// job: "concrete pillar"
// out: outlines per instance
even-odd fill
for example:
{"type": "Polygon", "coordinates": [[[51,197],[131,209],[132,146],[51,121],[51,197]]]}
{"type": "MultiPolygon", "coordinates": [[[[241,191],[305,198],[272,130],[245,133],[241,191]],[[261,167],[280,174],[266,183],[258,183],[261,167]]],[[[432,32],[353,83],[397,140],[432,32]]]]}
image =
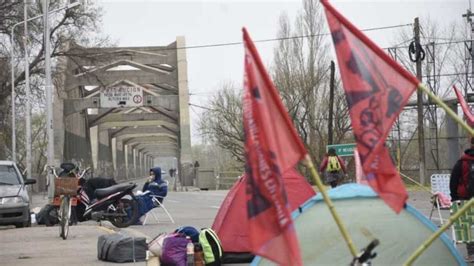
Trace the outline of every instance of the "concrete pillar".
{"type": "Polygon", "coordinates": [[[137,176],[137,150],[135,149],[133,149],[133,178],[136,178],[137,176]]]}
{"type": "Polygon", "coordinates": [[[126,167],[125,160],[124,147],[123,143],[120,139],[116,139],[116,168],[117,178],[121,179],[125,179],[126,175],[126,167]]]}
{"type": "MultiPolygon", "coordinates": [[[[459,130],[458,125],[453,119],[446,115],[447,145],[448,143],[448,155],[447,160],[448,166],[451,170],[459,158],[461,154],[460,150],[459,139],[459,130]]],[[[457,102],[453,103],[450,103],[449,106],[457,115],[457,102]]]]}
{"type": "Polygon", "coordinates": [[[125,169],[125,177],[128,181],[129,177],[130,179],[129,174],[129,168],[130,170],[129,163],[129,150],[128,152],[129,147],[128,145],[124,145],[124,153],[125,169]]]}
{"type": "Polygon", "coordinates": [[[186,45],[184,36],[178,36],[176,40],[177,52],[177,67],[178,79],[179,101],[179,121],[180,129],[179,133],[180,135],[179,139],[180,141],[179,145],[180,151],[180,165],[181,171],[179,171],[182,175],[181,177],[182,185],[188,186],[192,185],[192,167],[190,123],[189,106],[189,96],[188,85],[187,68],[186,49],[178,49],[181,47],[185,47],[186,45]]]}
{"type": "Polygon", "coordinates": [[[132,147],[129,145],[127,145],[128,149],[128,154],[129,170],[129,178],[134,178],[134,163],[133,155],[134,155],[133,151],[133,147],[132,147]]]}
{"type": "Polygon", "coordinates": [[[117,164],[117,142],[116,138],[112,138],[111,140],[111,144],[112,162],[112,166],[113,174],[114,178],[117,178],[118,169],[117,164]]]}
{"type": "Polygon", "coordinates": [[[108,130],[101,130],[100,125],[99,127],[99,149],[98,156],[99,154],[98,161],[98,167],[102,175],[106,177],[110,177],[113,176],[113,172],[112,153],[111,143],[108,130]]]}
{"type": "Polygon", "coordinates": [[[143,174],[144,165],[143,164],[143,154],[142,152],[138,152],[139,164],[139,168],[138,175],[140,178],[143,174]]]}
{"type": "Polygon", "coordinates": [[[90,135],[91,155],[93,164],[94,172],[98,172],[98,168],[99,148],[99,139],[98,135],[99,129],[98,125],[90,128],[90,135]]]}
{"type": "Polygon", "coordinates": [[[149,155],[147,154],[145,154],[145,168],[144,166],[145,175],[147,175],[148,169],[150,169],[149,159],[149,155]]]}

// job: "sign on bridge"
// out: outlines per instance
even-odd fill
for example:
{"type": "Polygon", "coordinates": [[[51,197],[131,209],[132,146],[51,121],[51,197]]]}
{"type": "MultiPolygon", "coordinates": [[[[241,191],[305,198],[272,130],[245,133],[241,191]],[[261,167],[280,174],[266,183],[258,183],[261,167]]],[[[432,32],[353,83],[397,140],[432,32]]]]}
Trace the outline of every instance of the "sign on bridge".
{"type": "Polygon", "coordinates": [[[136,107],[143,106],[144,99],[143,92],[142,88],[138,87],[123,85],[111,86],[113,87],[102,88],[100,92],[100,102],[101,107],[105,108],[128,107],[136,107]]]}
{"type": "Polygon", "coordinates": [[[327,145],[327,150],[329,150],[331,148],[335,149],[338,156],[353,156],[356,145],[355,143],[351,143],[349,144],[339,144],[327,145]]]}

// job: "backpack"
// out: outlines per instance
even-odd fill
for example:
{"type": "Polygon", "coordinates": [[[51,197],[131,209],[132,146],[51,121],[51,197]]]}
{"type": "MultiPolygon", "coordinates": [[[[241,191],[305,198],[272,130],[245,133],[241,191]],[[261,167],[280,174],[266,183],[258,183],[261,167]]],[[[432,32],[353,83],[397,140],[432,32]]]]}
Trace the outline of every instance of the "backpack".
{"type": "Polygon", "coordinates": [[[202,228],[199,237],[199,242],[203,248],[204,258],[206,265],[221,265],[221,260],[223,253],[222,246],[220,241],[215,231],[209,228],[202,228]]]}
{"type": "Polygon", "coordinates": [[[339,171],[341,170],[341,166],[340,164],[337,156],[329,156],[328,158],[328,162],[327,171],[330,172],[334,172],[339,171]]]}
{"type": "Polygon", "coordinates": [[[193,243],[199,242],[199,231],[195,228],[191,226],[183,226],[178,228],[173,232],[183,234],[190,237],[193,243]]]}
{"type": "Polygon", "coordinates": [[[468,176],[467,189],[468,196],[469,198],[474,197],[474,161],[470,160],[466,163],[468,163],[468,169],[469,173],[468,176]]]}

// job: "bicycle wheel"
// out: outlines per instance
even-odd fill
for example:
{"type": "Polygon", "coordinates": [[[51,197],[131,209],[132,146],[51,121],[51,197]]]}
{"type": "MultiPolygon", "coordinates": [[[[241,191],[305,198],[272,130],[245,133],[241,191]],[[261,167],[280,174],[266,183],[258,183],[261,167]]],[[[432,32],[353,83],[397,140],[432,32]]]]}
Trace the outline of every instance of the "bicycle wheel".
{"type": "Polygon", "coordinates": [[[69,229],[69,223],[71,211],[71,206],[70,197],[68,196],[63,196],[61,200],[60,207],[59,216],[60,214],[60,236],[65,240],[66,240],[68,235],[69,229]]]}

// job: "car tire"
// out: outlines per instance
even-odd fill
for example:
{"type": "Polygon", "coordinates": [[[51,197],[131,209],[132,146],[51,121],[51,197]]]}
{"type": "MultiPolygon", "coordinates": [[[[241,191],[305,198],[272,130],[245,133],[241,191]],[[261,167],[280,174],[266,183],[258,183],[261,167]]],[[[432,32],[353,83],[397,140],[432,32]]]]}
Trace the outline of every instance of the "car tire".
{"type": "Polygon", "coordinates": [[[17,228],[23,228],[24,227],[24,223],[16,223],[15,226],[17,228]]]}
{"type": "Polygon", "coordinates": [[[28,221],[23,223],[23,227],[31,227],[32,223],[31,218],[31,213],[28,220],[28,221]]]}
{"type": "Polygon", "coordinates": [[[28,221],[24,222],[16,223],[15,226],[17,228],[31,227],[31,217],[30,215],[28,221]]]}

